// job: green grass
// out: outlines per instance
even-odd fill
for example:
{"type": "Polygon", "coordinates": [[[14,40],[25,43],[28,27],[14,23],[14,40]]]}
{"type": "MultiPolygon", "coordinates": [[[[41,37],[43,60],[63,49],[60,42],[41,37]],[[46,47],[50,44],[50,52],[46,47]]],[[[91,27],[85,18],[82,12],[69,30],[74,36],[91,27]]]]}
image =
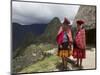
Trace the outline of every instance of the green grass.
{"type": "Polygon", "coordinates": [[[43,60],[42,61],[38,61],[38,62],[27,67],[26,67],[20,71],[20,73],[24,73],[37,72],[43,72],[54,71],[52,70],[56,69],[56,64],[59,63],[59,57],[52,55],[54,56],[47,57],[43,60]]]}

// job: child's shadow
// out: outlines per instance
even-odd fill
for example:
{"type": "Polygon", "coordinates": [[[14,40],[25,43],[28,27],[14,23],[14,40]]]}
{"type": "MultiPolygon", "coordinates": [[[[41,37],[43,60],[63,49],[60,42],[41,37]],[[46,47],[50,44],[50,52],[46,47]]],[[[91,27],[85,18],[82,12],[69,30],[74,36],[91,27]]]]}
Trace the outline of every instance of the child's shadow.
{"type": "Polygon", "coordinates": [[[64,71],[64,68],[62,63],[58,63],[56,66],[56,68],[60,71],[64,71]]]}

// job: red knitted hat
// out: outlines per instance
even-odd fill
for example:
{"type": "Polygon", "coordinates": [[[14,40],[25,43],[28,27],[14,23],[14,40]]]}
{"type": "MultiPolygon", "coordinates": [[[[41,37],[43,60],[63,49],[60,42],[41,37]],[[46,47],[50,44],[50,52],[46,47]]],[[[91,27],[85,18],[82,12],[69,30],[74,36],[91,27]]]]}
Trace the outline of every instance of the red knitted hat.
{"type": "Polygon", "coordinates": [[[78,20],[75,22],[79,25],[85,24],[84,23],[84,21],[82,20],[78,20]]]}

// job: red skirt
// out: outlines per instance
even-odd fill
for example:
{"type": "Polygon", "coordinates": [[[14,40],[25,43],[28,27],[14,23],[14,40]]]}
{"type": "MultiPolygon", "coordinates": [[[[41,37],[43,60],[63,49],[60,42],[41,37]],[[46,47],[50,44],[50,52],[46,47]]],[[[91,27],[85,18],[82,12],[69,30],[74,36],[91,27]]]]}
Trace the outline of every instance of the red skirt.
{"type": "Polygon", "coordinates": [[[84,50],[82,49],[74,48],[73,51],[73,57],[76,58],[85,58],[86,56],[86,52],[84,48],[84,50]]]}

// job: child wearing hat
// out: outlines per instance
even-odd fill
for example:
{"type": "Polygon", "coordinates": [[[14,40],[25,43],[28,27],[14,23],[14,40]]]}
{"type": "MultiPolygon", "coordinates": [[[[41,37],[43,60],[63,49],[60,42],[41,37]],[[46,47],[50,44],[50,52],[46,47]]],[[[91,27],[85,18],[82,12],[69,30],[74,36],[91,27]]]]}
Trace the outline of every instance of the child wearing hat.
{"type": "Polygon", "coordinates": [[[67,67],[67,59],[66,58],[70,56],[72,54],[71,50],[72,40],[72,34],[70,26],[69,27],[70,21],[66,18],[64,18],[64,22],[63,23],[60,27],[58,32],[56,40],[58,45],[58,56],[62,58],[63,68],[66,69],[67,67]]]}
{"type": "Polygon", "coordinates": [[[76,21],[77,25],[77,32],[75,36],[74,43],[73,56],[73,57],[77,59],[77,64],[75,64],[79,67],[81,68],[79,69],[83,68],[82,64],[82,60],[86,57],[86,49],[85,51],[86,46],[85,33],[85,29],[83,28],[84,22],[83,20],[78,20],[76,21]]]}

